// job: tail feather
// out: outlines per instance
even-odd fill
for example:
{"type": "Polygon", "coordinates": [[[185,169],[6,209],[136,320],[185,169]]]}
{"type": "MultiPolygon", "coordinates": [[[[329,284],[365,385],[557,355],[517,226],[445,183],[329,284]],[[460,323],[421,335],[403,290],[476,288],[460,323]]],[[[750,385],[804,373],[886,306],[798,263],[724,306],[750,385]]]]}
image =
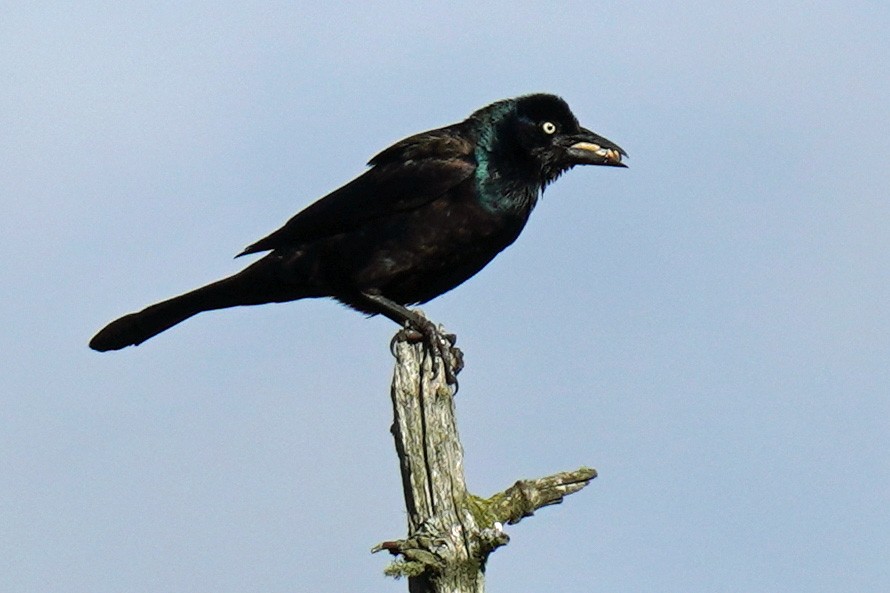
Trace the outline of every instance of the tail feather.
{"type": "Polygon", "coordinates": [[[191,292],[148,307],[138,312],[126,315],[110,323],[95,335],[89,343],[90,348],[100,351],[118,350],[131,345],[137,345],[204,310],[190,298],[191,292]]]}
{"type": "Polygon", "coordinates": [[[118,350],[131,345],[137,345],[201,312],[237,306],[289,301],[309,296],[306,292],[282,284],[264,261],[260,261],[235,275],[150,306],[140,311],[126,315],[110,323],[96,334],[89,343],[90,348],[100,351],[118,350]]]}

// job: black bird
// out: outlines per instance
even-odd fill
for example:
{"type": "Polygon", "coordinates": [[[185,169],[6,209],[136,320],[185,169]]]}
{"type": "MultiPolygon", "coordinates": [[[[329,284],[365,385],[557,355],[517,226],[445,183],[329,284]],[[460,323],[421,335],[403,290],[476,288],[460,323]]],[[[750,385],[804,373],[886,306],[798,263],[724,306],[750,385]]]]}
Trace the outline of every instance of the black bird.
{"type": "Polygon", "coordinates": [[[424,303],[454,288],[478,272],[518,237],[544,188],[572,166],[585,164],[623,167],[623,148],[581,126],[563,99],[549,94],[535,94],[496,102],[473,113],[462,122],[409,137],[373,156],[364,174],[305,208],[278,230],[246,248],[240,255],[270,252],[239,273],[113,321],[90,340],[90,347],[101,352],[139,344],[202,311],[328,296],[368,315],[382,314],[399,323],[413,326],[428,338],[435,334],[435,326],[405,306],[424,303]]]}

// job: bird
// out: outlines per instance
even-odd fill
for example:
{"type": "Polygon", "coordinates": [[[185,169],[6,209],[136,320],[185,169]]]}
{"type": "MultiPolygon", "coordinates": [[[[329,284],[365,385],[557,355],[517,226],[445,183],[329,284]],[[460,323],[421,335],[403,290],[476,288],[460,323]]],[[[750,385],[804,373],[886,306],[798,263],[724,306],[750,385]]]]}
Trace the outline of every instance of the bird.
{"type": "Polygon", "coordinates": [[[565,100],[553,94],[537,93],[497,101],[474,112],[464,121],[404,138],[372,157],[364,173],[306,207],[274,232],[244,248],[236,257],[262,253],[266,254],[236,274],[124,316],[108,324],[91,339],[89,348],[104,352],[137,345],[199,313],[238,306],[285,302],[308,298],[330,297],[366,315],[381,315],[421,333],[434,345],[439,337],[435,325],[409,306],[422,304],[457,287],[485,267],[494,257],[517,239],[546,187],[575,165],[623,166],[627,153],[615,143],[581,126],[565,100]]]}

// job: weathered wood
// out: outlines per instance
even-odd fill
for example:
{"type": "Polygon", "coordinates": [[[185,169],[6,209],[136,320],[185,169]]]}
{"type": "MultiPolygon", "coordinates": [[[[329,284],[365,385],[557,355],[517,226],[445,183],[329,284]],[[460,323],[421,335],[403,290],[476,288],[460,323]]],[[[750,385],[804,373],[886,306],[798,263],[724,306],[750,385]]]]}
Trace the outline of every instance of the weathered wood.
{"type": "MultiPolygon", "coordinates": [[[[490,553],[510,540],[502,528],[503,523],[516,523],[544,506],[560,503],[564,497],[581,489],[597,476],[595,470],[585,468],[534,480],[520,480],[506,490],[487,499],[471,495],[466,488],[463,466],[463,453],[455,420],[453,389],[446,381],[445,365],[438,353],[430,353],[422,342],[413,343],[403,331],[393,339],[393,352],[397,360],[391,391],[394,414],[392,430],[399,459],[408,518],[408,537],[403,540],[382,542],[371,551],[386,550],[399,557],[385,571],[392,576],[408,576],[410,593],[483,593],[485,564],[490,553]]],[[[452,368],[461,369],[459,350],[445,346],[441,355],[453,357],[452,368]]]]}

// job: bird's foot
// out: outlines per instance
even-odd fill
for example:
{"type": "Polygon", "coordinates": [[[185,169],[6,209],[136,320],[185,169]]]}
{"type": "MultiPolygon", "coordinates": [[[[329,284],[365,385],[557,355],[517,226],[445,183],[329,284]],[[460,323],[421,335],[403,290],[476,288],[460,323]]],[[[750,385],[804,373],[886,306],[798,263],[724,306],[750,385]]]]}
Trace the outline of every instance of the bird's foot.
{"type": "Polygon", "coordinates": [[[457,375],[464,367],[462,351],[455,346],[457,338],[455,334],[445,333],[443,328],[437,326],[431,321],[422,316],[418,311],[413,311],[418,314],[416,319],[406,322],[406,326],[395,335],[391,343],[391,350],[395,355],[395,343],[402,340],[412,343],[423,342],[428,352],[432,357],[432,370],[434,374],[438,373],[440,360],[442,361],[446,382],[450,385],[454,385],[456,394],[458,386],[457,375]]]}

